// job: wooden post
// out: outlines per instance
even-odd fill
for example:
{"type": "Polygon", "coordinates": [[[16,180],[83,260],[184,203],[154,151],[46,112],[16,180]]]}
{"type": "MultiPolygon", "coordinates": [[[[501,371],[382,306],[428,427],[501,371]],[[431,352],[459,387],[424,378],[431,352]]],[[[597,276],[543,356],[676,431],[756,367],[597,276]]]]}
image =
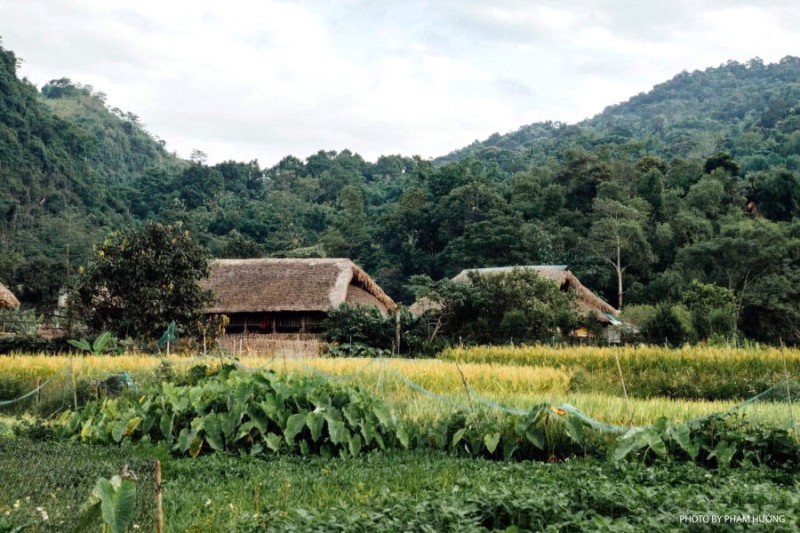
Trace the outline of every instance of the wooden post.
{"type": "Polygon", "coordinates": [[[395,313],[396,319],[395,338],[396,354],[399,358],[400,355],[401,325],[400,308],[398,307],[395,313]]]}
{"type": "Polygon", "coordinates": [[[458,360],[455,361],[456,366],[461,378],[464,389],[465,390],[470,409],[471,413],[474,409],[471,397],[466,378],[464,374],[459,365],[458,360]]]}
{"type": "Polygon", "coordinates": [[[627,393],[626,387],[622,370],[619,358],[618,352],[615,348],[614,353],[616,364],[620,378],[625,400],[627,405],[629,418],[629,426],[632,427],[633,425],[633,411],[631,403],[627,393]]]}
{"type": "Polygon", "coordinates": [[[36,383],[36,390],[37,388],[36,397],[36,405],[38,408],[40,401],[40,396],[41,378],[37,376],[36,383]]]}
{"type": "Polygon", "coordinates": [[[78,405],[77,390],[73,364],[74,358],[70,356],[70,368],[71,382],[73,393],[73,400],[74,410],[77,411],[78,409],[78,405]]]}
{"type": "Polygon", "coordinates": [[[163,533],[163,517],[162,494],[162,486],[161,469],[160,460],[156,460],[155,465],[156,498],[157,514],[157,533],[163,533]]]}
{"type": "Polygon", "coordinates": [[[792,430],[796,433],[796,424],[794,416],[793,407],[792,397],[790,387],[790,376],[787,365],[786,360],[785,350],[782,345],[781,351],[783,362],[785,377],[785,381],[790,418],[792,426],[792,430]]]}

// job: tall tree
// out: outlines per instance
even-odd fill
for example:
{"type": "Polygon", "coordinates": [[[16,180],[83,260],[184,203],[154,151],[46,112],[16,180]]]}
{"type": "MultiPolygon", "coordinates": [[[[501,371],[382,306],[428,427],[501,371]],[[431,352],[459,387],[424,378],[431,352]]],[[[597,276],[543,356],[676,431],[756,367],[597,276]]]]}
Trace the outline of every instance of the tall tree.
{"type": "Polygon", "coordinates": [[[591,228],[587,242],[589,249],[608,263],[613,267],[617,282],[617,308],[622,310],[624,293],[623,276],[627,269],[632,265],[649,263],[653,258],[651,248],[645,234],[643,225],[647,217],[647,211],[642,207],[637,207],[626,205],[619,201],[606,198],[597,198],[594,203],[594,214],[596,218],[591,228]]]}

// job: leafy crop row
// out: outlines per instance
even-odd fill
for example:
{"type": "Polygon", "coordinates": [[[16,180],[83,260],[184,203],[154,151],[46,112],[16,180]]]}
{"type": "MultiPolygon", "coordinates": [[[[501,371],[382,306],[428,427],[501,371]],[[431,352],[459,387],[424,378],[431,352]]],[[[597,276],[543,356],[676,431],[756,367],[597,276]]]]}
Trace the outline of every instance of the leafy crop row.
{"type": "Polygon", "coordinates": [[[615,435],[594,428],[583,419],[545,403],[535,406],[522,415],[482,411],[457,411],[440,418],[429,418],[409,423],[364,389],[309,376],[280,376],[270,372],[248,372],[226,367],[219,373],[182,385],[166,382],[136,398],[130,395],[89,402],[82,410],[73,413],[58,427],[57,434],[90,443],[165,442],[175,454],[196,457],[204,452],[221,451],[258,455],[266,453],[295,453],[310,455],[356,456],[369,449],[408,448],[432,448],[470,456],[557,461],[576,456],[610,456],[617,461],[629,457],[694,460],[718,467],[746,462],[763,464],[795,471],[800,463],[800,446],[787,432],[775,429],[754,431],[712,418],[691,425],[675,425],[664,421],[647,428],[634,428],[618,440],[615,435]]]}

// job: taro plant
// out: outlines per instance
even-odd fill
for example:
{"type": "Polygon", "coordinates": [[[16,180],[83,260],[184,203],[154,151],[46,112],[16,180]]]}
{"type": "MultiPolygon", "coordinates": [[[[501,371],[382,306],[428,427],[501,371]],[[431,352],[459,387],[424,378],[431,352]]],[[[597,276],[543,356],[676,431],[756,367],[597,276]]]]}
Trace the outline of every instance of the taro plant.
{"type": "Polygon", "coordinates": [[[85,339],[76,340],[72,339],[68,340],[68,343],[72,346],[81,350],[87,352],[91,355],[100,355],[112,352],[116,352],[118,348],[117,340],[110,331],[104,331],[97,336],[92,343],[85,339]]]}
{"type": "Polygon", "coordinates": [[[221,451],[256,454],[269,453],[289,453],[356,456],[363,450],[410,445],[408,435],[403,423],[379,400],[363,390],[313,377],[283,377],[266,371],[249,373],[227,367],[215,375],[199,379],[196,384],[178,385],[168,382],[147,390],[137,399],[125,396],[90,402],[79,412],[75,412],[65,420],[59,430],[60,435],[95,443],[120,443],[124,441],[166,442],[175,454],[196,456],[206,452],[221,451]]]}
{"type": "Polygon", "coordinates": [[[620,438],[609,453],[614,462],[629,458],[637,458],[645,463],[660,460],[688,460],[719,468],[748,464],[764,465],[790,472],[797,472],[800,468],[800,443],[786,430],[749,423],[733,414],[726,417],[717,416],[682,424],[676,424],[663,417],[650,426],[633,428],[620,438]]]}
{"type": "Polygon", "coordinates": [[[109,479],[103,478],[98,479],[94,488],[81,510],[81,516],[75,531],[83,531],[102,520],[104,532],[117,533],[125,533],[133,520],[136,503],[136,484],[130,475],[116,475],[109,479]]]}

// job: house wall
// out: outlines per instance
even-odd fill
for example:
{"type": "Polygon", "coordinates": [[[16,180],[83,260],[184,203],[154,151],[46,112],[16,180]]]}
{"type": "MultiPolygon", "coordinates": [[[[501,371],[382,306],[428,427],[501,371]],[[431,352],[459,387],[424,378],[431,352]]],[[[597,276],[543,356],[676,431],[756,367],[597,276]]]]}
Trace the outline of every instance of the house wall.
{"type": "Polygon", "coordinates": [[[316,333],[321,331],[320,323],[326,318],[327,313],[312,311],[304,311],[302,312],[276,312],[254,313],[228,313],[229,322],[225,332],[229,334],[248,333],[316,333]]]}

